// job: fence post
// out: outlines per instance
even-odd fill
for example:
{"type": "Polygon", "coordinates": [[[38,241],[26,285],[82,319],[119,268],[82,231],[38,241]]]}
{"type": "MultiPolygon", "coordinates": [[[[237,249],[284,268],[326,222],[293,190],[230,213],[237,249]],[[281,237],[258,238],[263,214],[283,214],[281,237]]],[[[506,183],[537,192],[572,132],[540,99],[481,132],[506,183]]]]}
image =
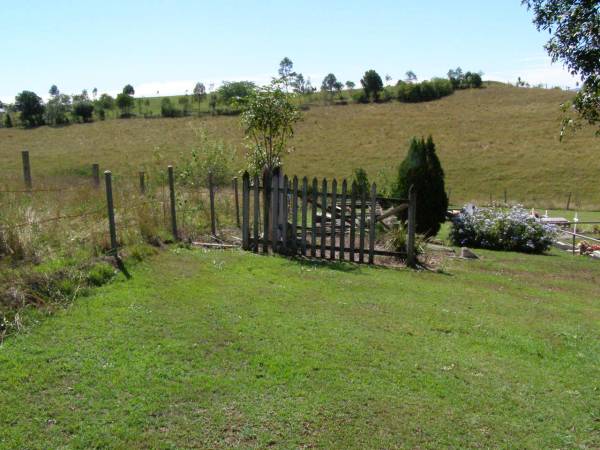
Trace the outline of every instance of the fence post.
{"type": "Polygon", "coordinates": [[[370,217],[369,240],[369,247],[368,264],[374,264],[375,238],[376,226],[376,206],[377,196],[376,185],[377,184],[373,183],[371,189],[371,202],[370,217]]]}
{"type": "Polygon", "coordinates": [[[32,187],[31,169],[30,165],[29,152],[28,150],[24,150],[21,152],[22,156],[23,174],[24,178],[24,182],[27,189],[31,189],[32,187]]]}
{"type": "Polygon", "coordinates": [[[213,179],[212,175],[212,171],[209,171],[208,176],[209,191],[210,205],[211,230],[212,236],[216,236],[216,219],[215,215],[214,194],[213,179]]]}
{"type": "Polygon", "coordinates": [[[140,171],[139,174],[139,186],[140,192],[143,196],[146,192],[145,177],[145,173],[144,171],[140,171]]]}
{"type": "Polygon", "coordinates": [[[414,185],[411,185],[409,192],[408,225],[407,248],[407,267],[416,267],[415,244],[416,218],[416,193],[414,189],[414,185]]]}
{"type": "Polygon", "coordinates": [[[108,216],[110,239],[110,243],[111,247],[109,253],[110,255],[117,256],[117,244],[116,229],[114,213],[114,209],[112,189],[112,172],[108,170],[104,172],[105,178],[105,183],[107,204],[108,216]]]}
{"type": "Polygon", "coordinates": [[[168,169],[168,177],[170,196],[171,221],[172,229],[172,233],[175,241],[179,240],[177,225],[176,212],[176,203],[174,183],[174,179],[173,166],[169,164],[168,169]]]}
{"type": "Polygon", "coordinates": [[[240,226],[240,212],[239,208],[238,189],[238,178],[234,177],[232,181],[233,181],[234,196],[235,203],[236,217],[236,222],[238,229],[240,226]]]}
{"type": "Polygon", "coordinates": [[[572,194],[573,193],[569,192],[566,208],[566,210],[569,210],[570,206],[571,198],[572,194]]]}
{"type": "Polygon", "coordinates": [[[508,204],[507,199],[507,191],[508,190],[504,189],[504,204],[506,205],[508,204]]]}
{"type": "Polygon", "coordinates": [[[100,184],[100,173],[99,164],[95,163],[93,164],[92,165],[92,169],[93,185],[95,189],[99,188],[100,184]]]}
{"type": "MultiPolygon", "coordinates": [[[[242,247],[245,251],[249,249],[249,238],[250,234],[249,227],[249,196],[250,198],[249,175],[246,171],[243,176],[242,193],[242,211],[243,215],[242,230],[242,247]]],[[[212,176],[209,172],[209,178],[212,176]]]]}

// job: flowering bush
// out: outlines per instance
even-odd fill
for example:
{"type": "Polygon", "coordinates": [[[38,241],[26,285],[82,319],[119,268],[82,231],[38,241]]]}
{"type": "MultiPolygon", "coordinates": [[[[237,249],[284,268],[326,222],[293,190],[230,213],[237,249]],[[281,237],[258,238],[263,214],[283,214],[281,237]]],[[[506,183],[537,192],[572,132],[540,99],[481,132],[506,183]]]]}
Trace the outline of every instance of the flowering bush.
{"type": "Polygon", "coordinates": [[[465,207],[453,221],[450,237],[455,245],[466,246],[500,250],[517,251],[532,253],[541,253],[549,249],[557,234],[557,227],[539,222],[520,206],[516,206],[509,209],[496,207],[488,208],[465,207]]]}

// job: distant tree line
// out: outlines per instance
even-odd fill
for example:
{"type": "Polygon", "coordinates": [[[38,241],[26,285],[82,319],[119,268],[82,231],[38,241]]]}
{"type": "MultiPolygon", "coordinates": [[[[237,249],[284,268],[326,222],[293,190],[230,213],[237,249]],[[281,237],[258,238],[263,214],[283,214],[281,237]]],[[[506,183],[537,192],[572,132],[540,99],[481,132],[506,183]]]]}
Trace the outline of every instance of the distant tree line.
{"type": "MultiPolygon", "coordinates": [[[[348,80],[344,82],[331,73],[327,74],[322,81],[319,94],[309,78],[294,70],[293,62],[286,57],[280,62],[276,77],[272,78],[272,84],[286,94],[296,97],[299,105],[313,101],[315,95],[327,104],[346,104],[350,101],[355,103],[386,102],[395,99],[402,102],[421,102],[435,100],[451,94],[457,89],[478,88],[482,86],[481,73],[463,72],[460,67],[449,71],[446,79],[438,78],[419,82],[415,73],[409,70],[404,80],[399,80],[395,86],[389,85],[393,77],[385,75],[385,85],[381,76],[373,69],[366,71],[360,81],[360,89],[354,81],[348,80]]],[[[86,123],[95,119],[104,120],[111,115],[115,118],[129,118],[137,115],[147,117],[152,115],[149,99],[135,98],[135,88],[128,83],[115,98],[103,92],[99,97],[97,88],[92,89],[91,99],[86,90],[77,95],[64,95],[55,84],[49,90],[50,97],[46,103],[35,92],[23,91],[17,95],[13,105],[2,105],[5,112],[2,126],[11,127],[17,124],[30,128],[42,125],[59,126],[75,123],[86,123]]],[[[240,103],[260,87],[250,81],[224,81],[218,89],[208,92],[204,84],[200,82],[196,83],[190,95],[174,97],[163,97],[160,102],[160,116],[169,118],[187,116],[195,111],[199,114],[237,114],[241,112],[240,103]],[[200,105],[205,105],[202,113],[200,105]]]]}

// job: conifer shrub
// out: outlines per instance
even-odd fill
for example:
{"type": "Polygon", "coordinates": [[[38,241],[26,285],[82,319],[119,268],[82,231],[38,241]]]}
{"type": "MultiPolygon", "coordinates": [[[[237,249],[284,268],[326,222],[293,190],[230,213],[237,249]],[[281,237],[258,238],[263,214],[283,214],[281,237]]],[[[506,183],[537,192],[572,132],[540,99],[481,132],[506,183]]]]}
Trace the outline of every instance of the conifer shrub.
{"type": "MultiPolygon", "coordinates": [[[[399,166],[397,178],[393,191],[393,197],[408,198],[411,185],[413,186],[417,197],[416,218],[416,232],[428,237],[436,235],[446,218],[448,203],[448,198],[445,191],[444,172],[437,156],[433,140],[431,135],[427,140],[412,138],[407,156],[399,166]]],[[[400,212],[399,218],[402,222],[407,220],[407,210],[400,212]]]]}

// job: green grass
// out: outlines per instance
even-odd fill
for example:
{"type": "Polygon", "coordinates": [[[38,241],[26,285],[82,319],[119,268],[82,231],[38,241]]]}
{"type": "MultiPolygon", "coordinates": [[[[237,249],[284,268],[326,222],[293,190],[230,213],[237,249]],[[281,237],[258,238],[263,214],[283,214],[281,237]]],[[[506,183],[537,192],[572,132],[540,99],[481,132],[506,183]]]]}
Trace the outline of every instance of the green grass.
{"type": "Polygon", "coordinates": [[[482,261],[449,261],[441,273],[309,263],[235,252],[208,252],[177,249],[134,267],[132,281],[114,282],[25,333],[7,340],[0,349],[0,448],[268,448],[438,448],[442,447],[593,448],[600,446],[600,311],[597,300],[600,296],[597,262],[566,255],[536,256],[479,251],[482,261]]]}
{"type": "MultiPolygon", "coordinates": [[[[284,169],[290,174],[337,178],[350,177],[354,168],[362,167],[380,184],[393,180],[397,167],[406,154],[410,137],[433,134],[445,172],[452,203],[475,202],[503,201],[506,188],[508,200],[540,208],[564,208],[570,191],[572,209],[600,209],[597,175],[600,171],[600,161],[597,156],[600,143],[592,128],[585,128],[562,143],[558,140],[561,118],[560,105],[573,94],[557,90],[521,89],[495,84],[484,89],[459,91],[438,101],[415,104],[398,103],[337,106],[315,106],[304,113],[304,120],[297,126],[293,152],[284,158],[284,169]]],[[[20,152],[24,147],[30,149],[34,180],[44,177],[82,177],[94,161],[120,175],[136,179],[139,168],[153,165],[158,154],[177,166],[181,152],[188,153],[197,141],[194,128],[205,127],[212,136],[219,136],[236,145],[238,152],[238,168],[243,166],[243,131],[238,117],[189,117],[177,119],[148,119],[114,120],[57,128],[42,127],[34,130],[0,129],[0,163],[5,171],[4,182],[20,183],[20,152]]]]}

